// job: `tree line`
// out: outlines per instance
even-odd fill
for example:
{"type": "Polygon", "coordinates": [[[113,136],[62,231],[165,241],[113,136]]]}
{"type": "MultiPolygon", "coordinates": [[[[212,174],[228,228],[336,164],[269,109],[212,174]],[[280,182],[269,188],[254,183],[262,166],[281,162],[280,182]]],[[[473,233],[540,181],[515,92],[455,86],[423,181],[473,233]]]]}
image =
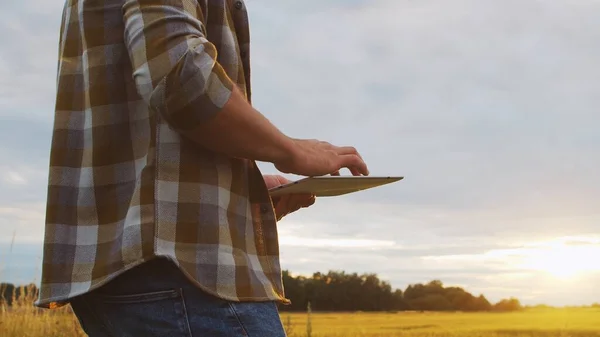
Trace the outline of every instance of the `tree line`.
{"type": "MultiPolygon", "coordinates": [[[[347,273],[343,271],[330,271],[326,274],[318,271],[309,277],[301,276],[293,276],[287,269],[283,274],[283,281],[287,298],[291,300],[291,305],[280,305],[280,311],[305,311],[309,303],[312,311],[464,311],[468,312],[483,311],[517,311],[523,308],[519,300],[515,298],[505,299],[493,304],[488,301],[483,294],[476,296],[459,287],[445,287],[441,281],[436,280],[423,284],[411,284],[404,291],[400,289],[393,289],[388,282],[380,280],[376,274],[367,274],[347,273]]],[[[7,283],[0,283],[0,304],[10,305],[15,301],[32,300],[37,298],[38,290],[34,284],[23,286],[17,286],[7,283]]]]}
{"type": "Polygon", "coordinates": [[[318,311],[461,311],[469,312],[482,311],[517,311],[523,308],[519,300],[515,298],[504,299],[492,305],[483,294],[476,296],[459,287],[445,287],[441,281],[435,280],[425,284],[411,284],[403,291],[399,289],[393,289],[388,282],[380,280],[376,274],[361,274],[330,271],[326,274],[317,272],[310,277],[300,276],[294,276],[287,270],[282,273],[286,297],[292,301],[291,305],[280,305],[280,311],[305,311],[310,301],[311,310],[318,311]]]}

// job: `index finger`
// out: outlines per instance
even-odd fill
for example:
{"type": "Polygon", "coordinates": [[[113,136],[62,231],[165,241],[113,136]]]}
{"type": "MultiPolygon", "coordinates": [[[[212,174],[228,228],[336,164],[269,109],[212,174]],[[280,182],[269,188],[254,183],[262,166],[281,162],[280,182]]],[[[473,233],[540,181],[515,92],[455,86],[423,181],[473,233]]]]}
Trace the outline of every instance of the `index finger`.
{"type": "Polygon", "coordinates": [[[348,155],[344,155],[340,156],[339,168],[347,168],[351,171],[353,175],[357,176],[361,174],[367,176],[365,175],[369,175],[369,171],[367,166],[365,162],[358,155],[354,154],[350,154],[348,155]]]}

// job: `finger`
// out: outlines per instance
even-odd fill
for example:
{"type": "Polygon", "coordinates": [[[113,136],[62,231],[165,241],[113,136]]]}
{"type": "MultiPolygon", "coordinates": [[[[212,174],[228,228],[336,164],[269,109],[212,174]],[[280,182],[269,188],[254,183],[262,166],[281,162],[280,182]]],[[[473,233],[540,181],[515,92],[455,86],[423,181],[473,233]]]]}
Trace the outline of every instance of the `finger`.
{"type": "Polygon", "coordinates": [[[362,174],[355,168],[352,167],[348,169],[350,170],[350,171],[353,176],[359,176],[362,174]]]}
{"type": "Polygon", "coordinates": [[[354,175],[370,175],[366,164],[359,156],[355,155],[343,155],[339,157],[339,166],[340,168],[344,167],[349,169],[351,172],[355,169],[354,175]]]}
{"type": "Polygon", "coordinates": [[[276,213],[279,219],[280,218],[281,218],[288,214],[288,206],[290,199],[290,195],[285,195],[280,197],[279,201],[276,206],[276,213]]]}
{"type": "Polygon", "coordinates": [[[274,177],[280,185],[284,185],[290,183],[288,182],[292,182],[291,181],[284,177],[280,175],[279,175],[274,176],[274,177]]]}
{"type": "Polygon", "coordinates": [[[310,194],[294,194],[290,196],[290,199],[286,207],[287,207],[286,211],[288,214],[296,211],[300,209],[301,208],[305,208],[310,206],[315,203],[315,196],[310,194]]]}
{"type": "Polygon", "coordinates": [[[265,175],[264,174],[263,179],[267,188],[271,188],[277,186],[278,184],[277,179],[270,175],[265,175]]]}
{"type": "Polygon", "coordinates": [[[316,196],[314,195],[306,194],[308,195],[303,195],[300,204],[300,206],[304,208],[311,206],[316,202],[316,196]]]}
{"type": "Polygon", "coordinates": [[[340,171],[338,170],[334,171],[336,172],[331,173],[331,176],[340,176],[340,171]]]}
{"type": "Polygon", "coordinates": [[[358,155],[358,150],[357,152],[356,148],[349,146],[344,146],[340,147],[336,147],[335,149],[335,152],[339,155],[358,155]]]}
{"type": "Polygon", "coordinates": [[[314,205],[316,201],[316,197],[315,195],[311,195],[307,204],[305,207],[308,207],[313,205],[313,203],[314,205]]]}
{"type": "Polygon", "coordinates": [[[338,150],[335,152],[339,155],[355,155],[359,157],[360,159],[364,161],[361,155],[357,150],[355,147],[345,146],[347,147],[338,147],[338,150]]]}
{"type": "Polygon", "coordinates": [[[297,196],[290,196],[290,198],[282,212],[286,215],[290,214],[302,208],[302,206],[299,201],[297,196]]]}
{"type": "Polygon", "coordinates": [[[309,194],[292,194],[288,203],[288,207],[292,208],[296,208],[297,206],[301,207],[308,203],[309,199],[310,201],[311,195],[309,194]]]}

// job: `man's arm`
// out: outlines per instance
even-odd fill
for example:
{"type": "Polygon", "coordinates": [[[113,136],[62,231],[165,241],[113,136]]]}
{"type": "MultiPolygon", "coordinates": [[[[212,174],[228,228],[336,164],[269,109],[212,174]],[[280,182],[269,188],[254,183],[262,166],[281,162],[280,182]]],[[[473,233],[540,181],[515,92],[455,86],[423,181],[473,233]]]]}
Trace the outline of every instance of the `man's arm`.
{"type": "Polygon", "coordinates": [[[243,95],[216,60],[218,50],[205,38],[204,15],[197,1],[187,0],[167,0],[141,1],[126,1],[124,7],[125,37],[131,60],[138,92],[150,106],[162,116],[172,128],[184,136],[209,149],[232,156],[270,162],[284,161],[294,154],[295,142],[284,135],[248,103],[243,95]]]}
{"type": "Polygon", "coordinates": [[[188,133],[187,137],[204,146],[214,151],[224,153],[233,157],[238,157],[274,163],[284,162],[292,158],[298,150],[296,142],[282,133],[266,118],[251,106],[240,91],[234,86],[233,93],[221,111],[213,118],[201,124],[195,129],[188,133]]]}
{"type": "Polygon", "coordinates": [[[263,116],[250,105],[217,61],[217,49],[205,38],[204,13],[196,0],[126,0],[123,9],[125,28],[125,39],[132,64],[134,77],[139,94],[174,130],[208,149],[231,156],[274,163],[282,172],[303,175],[326,175],[347,166],[353,174],[369,174],[366,166],[354,148],[334,146],[328,143],[314,140],[294,140],[284,135],[263,116]]]}

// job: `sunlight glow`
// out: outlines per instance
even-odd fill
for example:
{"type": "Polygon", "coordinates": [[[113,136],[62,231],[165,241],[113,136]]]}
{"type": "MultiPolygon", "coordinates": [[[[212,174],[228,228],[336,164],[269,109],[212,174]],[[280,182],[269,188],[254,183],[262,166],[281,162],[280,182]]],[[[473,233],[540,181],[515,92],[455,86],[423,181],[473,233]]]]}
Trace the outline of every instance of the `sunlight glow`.
{"type": "Polygon", "coordinates": [[[537,244],[532,245],[532,248],[528,248],[523,261],[523,267],[532,270],[546,272],[556,278],[563,279],[569,279],[580,275],[587,272],[600,271],[600,248],[599,241],[595,239],[578,238],[576,241],[572,238],[563,238],[554,241],[537,244]]]}
{"type": "Polygon", "coordinates": [[[490,257],[503,258],[511,261],[520,269],[546,273],[556,279],[571,279],[585,273],[592,272],[600,272],[600,250],[600,238],[590,237],[562,237],[550,241],[530,243],[521,248],[491,251],[485,254],[490,257]]]}
{"type": "Polygon", "coordinates": [[[436,268],[442,268],[447,265],[455,268],[457,264],[463,267],[474,268],[483,264],[492,266],[500,272],[505,271],[513,274],[523,272],[537,272],[545,274],[556,280],[572,280],[584,274],[600,272],[600,237],[590,237],[581,236],[577,237],[563,237],[548,241],[530,243],[516,248],[498,249],[490,250],[482,254],[472,254],[433,256],[422,257],[423,260],[437,263],[436,268]]]}

